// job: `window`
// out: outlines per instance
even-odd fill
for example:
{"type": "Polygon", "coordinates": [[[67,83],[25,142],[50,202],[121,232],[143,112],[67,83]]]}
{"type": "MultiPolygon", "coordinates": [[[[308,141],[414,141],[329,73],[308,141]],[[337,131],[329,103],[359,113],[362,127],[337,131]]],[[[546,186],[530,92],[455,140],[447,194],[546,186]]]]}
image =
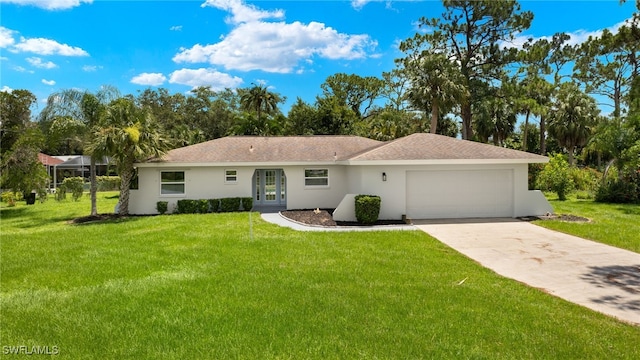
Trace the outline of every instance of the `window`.
{"type": "Polygon", "coordinates": [[[305,186],[328,186],[329,182],[328,175],[328,169],[305,169],[305,186]]]}
{"type": "Polygon", "coordinates": [[[181,195],[185,194],[185,176],[183,171],[161,171],[161,195],[181,195]]]}
{"type": "Polygon", "coordinates": [[[237,181],[237,170],[225,170],[225,183],[236,183],[237,181]]]}

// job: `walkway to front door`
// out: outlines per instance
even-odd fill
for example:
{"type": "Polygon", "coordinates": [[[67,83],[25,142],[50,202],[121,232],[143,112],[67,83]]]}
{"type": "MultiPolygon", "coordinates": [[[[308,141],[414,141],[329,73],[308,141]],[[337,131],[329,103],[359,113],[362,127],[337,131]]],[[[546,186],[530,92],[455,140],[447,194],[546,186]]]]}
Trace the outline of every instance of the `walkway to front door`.
{"type": "Polygon", "coordinates": [[[284,171],[281,169],[258,169],[254,171],[253,184],[254,204],[260,206],[269,205],[278,206],[282,206],[286,205],[286,177],[284,171]]]}

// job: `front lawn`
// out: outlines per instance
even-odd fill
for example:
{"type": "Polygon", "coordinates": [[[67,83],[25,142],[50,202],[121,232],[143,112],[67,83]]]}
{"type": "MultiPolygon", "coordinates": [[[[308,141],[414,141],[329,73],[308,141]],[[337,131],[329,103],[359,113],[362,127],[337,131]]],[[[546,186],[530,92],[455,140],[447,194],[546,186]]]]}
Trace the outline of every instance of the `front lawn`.
{"type": "MultiPolygon", "coordinates": [[[[248,213],[140,217],[82,225],[68,225],[66,220],[89,213],[88,198],[77,203],[52,201],[27,207],[2,208],[0,323],[3,354],[13,346],[57,347],[60,358],[211,359],[241,358],[274,359],[414,358],[563,359],[640,359],[640,329],[562,300],[494,274],[419,231],[348,233],[296,232],[263,222],[255,212],[250,225],[248,213]]],[[[99,196],[101,211],[112,210],[116,200],[99,196]]]]}
{"type": "Polygon", "coordinates": [[[598,203],[592,200],[581,200],[571,196],[565,201],[560,201],[552,196],[549,200],[556,214],[569,214],[576,215],[590,219],[589,223],[553,221],[535,221],[537,225],[592,240],[640,253],[640,205],[626,204],[610,204],[598,203]]]}

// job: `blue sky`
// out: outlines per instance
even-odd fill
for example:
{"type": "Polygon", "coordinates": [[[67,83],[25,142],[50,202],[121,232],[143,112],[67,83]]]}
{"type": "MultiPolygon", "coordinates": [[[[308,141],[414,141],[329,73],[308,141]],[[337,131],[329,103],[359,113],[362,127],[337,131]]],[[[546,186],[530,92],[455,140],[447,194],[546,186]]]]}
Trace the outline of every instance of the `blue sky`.
{"type": "MultiPolygon", "coordinates": [[[[42,108],[48,95],[61,89],[74,88],[95,91],[103,84],[116,86],[124,94],[135,94],[147,88],[165,87],[171,92],[186,92],[198,85],[211,86],[214,90],[250,86],[254,83],[264,84],[287,98],[284,111],[299,97],[311,103],[321,91],[320,86],[328,76],[341,72],[375,77],[394,68],[394,59],[402,55],[396,48],[399,42],[415,34],[419,17],[438,17],[443,11],[441,1],[300,1],[199,0],[190,1],[0,0],[0,90],[28,89],[38,97],[38,108],[42,108]]],[[[635,1],[620,5],[618,0],[596,1],[531,1],[520,1],[523,10],[532,10],[535,16],[531,27],[521,38],[550,36],[561,31],[572,34],[572,41],[578,43],[606,28],[614,30],[635,11],[635,1]]]]}

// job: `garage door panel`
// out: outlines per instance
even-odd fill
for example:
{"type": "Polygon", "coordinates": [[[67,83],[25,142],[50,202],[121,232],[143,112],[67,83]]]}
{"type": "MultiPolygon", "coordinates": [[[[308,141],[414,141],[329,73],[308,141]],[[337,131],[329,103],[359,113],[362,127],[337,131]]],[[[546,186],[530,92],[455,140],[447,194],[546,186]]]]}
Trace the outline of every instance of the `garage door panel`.
{"type": "Polygon", "coordinates": [[[513,170],[451,170],[447,171],[407,171],[407,188],[406,208],[407,216],[414,219],[423,218],[453,218],[486,217],[511,217],[513,213],[513,170]]]}

